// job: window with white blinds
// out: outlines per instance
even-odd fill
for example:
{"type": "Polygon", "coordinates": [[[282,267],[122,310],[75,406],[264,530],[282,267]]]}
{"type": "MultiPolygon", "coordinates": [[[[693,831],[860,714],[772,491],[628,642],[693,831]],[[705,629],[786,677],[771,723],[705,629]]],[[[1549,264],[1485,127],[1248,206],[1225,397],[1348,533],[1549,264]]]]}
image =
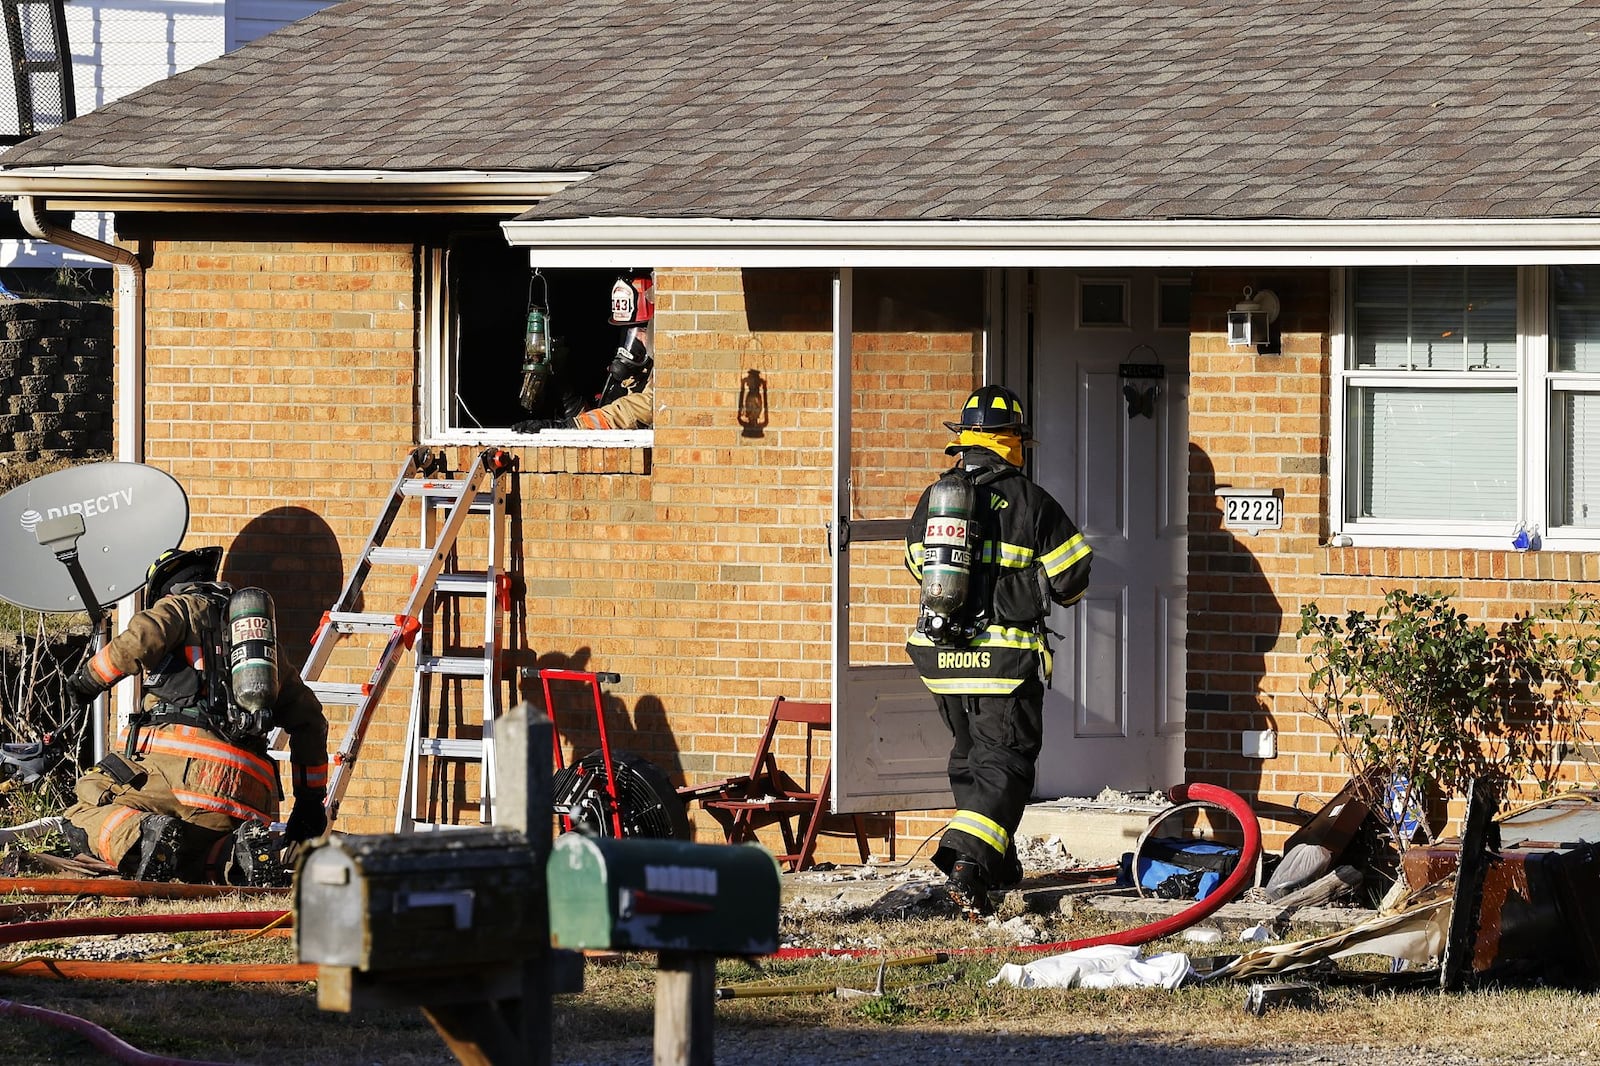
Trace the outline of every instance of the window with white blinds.
{"type": "Polygon", "coordinates": [[[1359,425],[1352,435],[1360,451],[1361,516],[1428,521],[1515,521],[1517,502],[1516,395],[1513,391],[1419,389],[1376,387],[1358,389],[1352,413],[1359,425]]]}
{"type": "Polygon", "coordinates": [[[1508,544],[1518,526],[1538,530],[1547,546],[1600,534],[1600,266],[1414,266],[1353,269],[1346,274],[1342,346],[1334,373],[1341,465],[1335,532],[1406,543],[1508,544]]]}
{"type": "Polygon", "coordinates": [[[1354,271],[1346,371],[1347,471],[1350,482],[1346,503],[1347,519],[1441,523],[1514,521],[1517,514],[1517,273],[1514,267],[1391,267],[1354,271]]]}
{"type": "Polygon", "coordinates": [[[1600,529],[1600,265],[1552,267],[1549,276],[1550,379],[1549,390],[1551,528],[1600,529]]]}

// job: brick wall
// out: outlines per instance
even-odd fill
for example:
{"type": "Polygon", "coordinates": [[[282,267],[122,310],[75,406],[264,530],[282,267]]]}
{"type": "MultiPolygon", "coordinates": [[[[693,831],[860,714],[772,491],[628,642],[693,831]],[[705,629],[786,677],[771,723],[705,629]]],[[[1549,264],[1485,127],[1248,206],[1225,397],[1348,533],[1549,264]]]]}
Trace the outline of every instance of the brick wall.
{"type": "MultiPolygon", "coordinates": [[[[662,270],[656,275],[656,423],[653,449],[519,448],[507,530],[516,595],[507,631],[509,687],[541,705],[539,686],[518,679],[523,667],[616,671],[623,679],[604,693],[612,747],[643,754],[679,783],[706,783],[745,772],[772,696],[822,700],[829,696],[832,349],[830,275],[820,271],[662,270]],[[753,369],[767,384],[767,423],[752,434],[737,419],[740,385],[753,369]]],[[[274,591],[285,649],[298,665],[320,613],[332,602],[416,436],[415,262],[411,245],[156,242],[148,280],[147,461],[173,474],[190,494],[190,546],[215,542],[231,547],[223,576],[236,584],[259,583],[274,591]]],[[[917,338],[869,335],[858,339],[855,366],[866,388],[907,385],[856,428],[865,453],[862,500],[879,516],[904,512],[939,464],[940,426],[971,386],[979,340],[966,332],[917,338]]],[[[340,814],[350,832],[385,831],[393,819],[410,682],[398,675],[369,731],[340,814]]],[[[859,635],[876,656],[898,655],[915,599],[896,552],[874,563],[882,575],[865,583],[876,602],[859,635]]],[[[598,746],[588,690],[557,684],[552,707],[569,760],[598,746]]],[[[352,640],[355,651],[334,662],[324,680],[362,681],[376,651],[352,640]]],[[[461,772],[437,785],[444,802],[470,818],[476,775],[461,772]]],[[[463,567],[487,550],[479,530],[462,539],[463,567]]],[[[457,694],[444,713],[471,724],[469,703],[457,694]]],[[[880,820],[870,826],[882,854],[895,827],[880,820]]],[[[702,839],[719,839],[713,823],[695,813],[702,839]]],[[[343,711],[330,706],[336,744],[344,732],[343,711]]],[[[462,447],[450,455],[459,471],[474,453],[462,447]]],[[[477,628],[470,614],[458,621],[464,635],[477,628]]]]}
{"type": "MultiPolygon", "coordinates": [[[[217,543],[229,548],[222,577],[238,586],[260,584],[274,595],[284,653],[297,666],[303,660],[316,621],[337,595],[343,572],[362,547],[401,460],[415,443],[415,306],[412,246],[218,242],[154,242],[147,283],[146,461],[172,474],[188,493],[191,514],[185,546],[217,543]]],[[[394,812],[384,781],[397,778],[400,725],[391,716],[376,725],[346,800],[347,828],[357,832],[387,829],[394,812]]],[[[364,680],[353,655],[325,680],[364,680]]],[[[329,707],[335,744],[344,731],[340,708],[329,707]]]]}
{"type": "MultiPolygon", "coordinates": [[[[656,413],[654,447],[646,457],[618,451],[523,450],[523,549],[526,560],[526,657],[537,664],[618,671],[625,680],[611,695],[607,719],[613,745],[641,752],[685,784],[707,783],[747,772],[763,719],[774,695],[815,701],[829,698],[831,607],[827,525],[832,517],[832,341],[830,276],[826,271],[673,270],[656,271],[656,413]],[[768,411],[757,434],[737,420],[740,387],[754,369],[765,383],[768,411]]],[[[972,333],[911,334],[858,333],[852,355],[858,408],[852,434],[860,465],[854,480],[854,518],[904,516],[941,461],[945,419],[971,388],[979,341],[972,333]]],[[[896,548],[855,554],[858,605],[853,605],[853,636],[862,662],[900,662],[916,599],[896,548]]],[[[592,748],[592,712],[576,697],[556,712],[575,754],[592,748]]],[[[875,849],[887,854],[894,826],[874,819],[875,849]]],[[[819,855],[854,856],[853,846],[825,839],[819,855]]],[[[798,745],[778,745],[785,766],[800,767],[798,745]]],[[[697,814],[698,830],[715,840],[715,826],[697,814]]]]}
{"type": "MultiPolygon", "coordinates": [[[[649,757],[677,782],[704,783],[743,772],[772,695],[821,700],[828,695],[832,389],[828,275],[821,271],[660,270],[657,275],[657,427],[653,449],[521,449],[509,532],[519,595],[509,630],[509,666],[559,666],[621,673],[605,700],[613,744],[649,757]],[[741,384],[754,369],[767,384],[767,425],[749,434],[736,417],[741,384]]],[[[1272,803],[1312,806],[1340,786],[1346,774],[1298,695],[1307,667],[1294,633],[1301,604],[1314,599],[1325,612],[1375,606],[1387,588],[1444,589],[1472,616],[1490,622],[1600,580],[1592,558],[1552,552],[1389,551],[1326,547],[1328,316],[1326,271],[1199,272],[1192,339],[1188,773],[1272,803]],[[1229,351],[1223,318],[1244,284],[1274,289],[1283,304],[1281,356],[1229,351]],[[1216,486],[1284,488],[1285,528],[1247,536],[1221,528],[1216,486]],[[1277,758],[1245,759],[1241,731],[1275,729],[1277,758]]],[[[415,255],[411,245],[156,242],[149,278],[148,456],[191,494],[190,542],[230,545],[226,578],[273,589],[290,656],[299,658],[416,436],[415,255]]],[[[979,335],[970,331],[886,330],[855,335],[854,518],[900,515],[941,464],[942,426],[977,376],[979,335]]],[[[897,662],[916,597],[893,547],[859,553],[853,638],[863,661],[897,662]]],[[[392,820],[407,690],[401,679],[372,728],[342,814],[352,831],[383,830],[392,820]]],[[[573,756],[597,746],[587,693],[564,692],[554,709],[573,756]]],[[[937,828],[937,813],[898,818],[902,848],[937,828]]],[[[460,803],[474,791],[470,775],[449,782],[460,803]]],[[[355,680],[370,661],[356,654],[341,664],[355,680]]]]}
{"type": "MultiPolygon", "coordinates": [[[[1443,591],[1471,618],[1491,625],[1533,607],[1563,602],[1574,587],[1597,591],[1600,566],[1593,557],[1577,553],[1343,548],[1327,546],[1328,476],[1324,450],[1329,431],[1329,273],[1327,271],[1206,271],[1195,278],[1191,345],[1189,592],[1187,769],[1191,779],[1211,781],[1271,803],[1314,808],[1340,788],[1347,775],[1326,729],[1309,717],[1301,691],[1309,669],[1296,636],[1301,605],[1314,601],[1324,614],[1376,608],[1387,590],[1443,591]],[[1281,298],[1283,355],[1228,350],[1224,319],[1245,284],[1273,290],[1281,298]],[[1284,489],[1284,528],[1251,536],[1223,528],[1215,490],[1219,485],[1284,489]],[[1241,755],[1241,731],[1276,729],[1279,755],[1266,761],[1241,755]]],[[[1267,823],[1270,845],[1294,827],[1267,823]]]]}

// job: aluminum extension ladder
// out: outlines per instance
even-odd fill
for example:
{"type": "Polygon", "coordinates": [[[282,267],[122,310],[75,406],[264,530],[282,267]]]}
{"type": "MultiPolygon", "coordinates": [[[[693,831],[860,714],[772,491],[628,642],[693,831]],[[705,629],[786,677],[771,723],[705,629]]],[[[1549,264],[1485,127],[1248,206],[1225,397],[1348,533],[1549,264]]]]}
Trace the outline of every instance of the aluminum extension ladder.
{"type": "Polygon", "coordinates": [[[359,757],[362,741],[396,667],[409,650],[414,656],[415,672],[395,822],[396,832],[450,828],[450,823],[419,820],[418,786],[424,757],[479,761],[479,821],[491,823],[494,798],[492,728],[498,714],[504,618],[509,609],[509,578],[503,568],[506,474],[511,468],[510,455],[499,449],[485,449],[462,477],[450,476],[440,454],[418,447],[403,464],[388,501],[333,607],[325,612],[300,675],[323,704],[353,707],[344,738],[332,754],[326,807],[332,826],[359,757]],[[481,683],[481,739],[430,736],[430,697],[434,677],[481,683]],[[480,599],[483,625],[481,651],[475,654],[434,655],[436,596],[480,599]],[[365,683],[325,683],[320,679],[342,641],[366,633],[369,652],[378,637],[387,636],[365,683]],[[458,569],[457,542],[471,515],[487,515],[485,566],[480,570],[458,569]],[[407,568],[414,572],[404,604],[394,611],[374,610],[369,602],[381,593],[367,588],[369,576],[403,574],[407,568]],[[419,548],[388,547],[385,543],[408,500],[418,500],[419,548]]]}

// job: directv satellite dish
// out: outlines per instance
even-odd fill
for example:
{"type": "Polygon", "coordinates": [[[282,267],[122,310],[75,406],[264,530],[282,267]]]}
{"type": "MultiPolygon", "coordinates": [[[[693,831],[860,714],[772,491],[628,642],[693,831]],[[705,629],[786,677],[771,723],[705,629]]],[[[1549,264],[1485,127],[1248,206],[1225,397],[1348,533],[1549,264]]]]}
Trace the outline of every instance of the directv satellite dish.
{"type": "Polygon", "coordinates": [[[0,498],[0,598],[21,607],[48,612],[98,612],[102,608],[141,589],[149,565],[160,553],[181,543],[187,527],[188,507],[185,492],[169,474],[141,463],[106,462],[69,468],[26,482],[0,498]]]}

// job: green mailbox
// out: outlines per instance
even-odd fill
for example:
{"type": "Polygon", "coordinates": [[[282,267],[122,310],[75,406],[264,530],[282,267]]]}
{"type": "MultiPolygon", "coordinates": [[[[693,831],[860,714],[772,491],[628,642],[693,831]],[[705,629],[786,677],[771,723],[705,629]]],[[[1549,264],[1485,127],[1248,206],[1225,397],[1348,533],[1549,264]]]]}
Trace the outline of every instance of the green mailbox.
{"type": "Polygon", "coordinates": [[[679,951],[711,955],[760,955],[777,951],[781,899],[779,866],[770,853],[755,844],[707,845],[666,839],[597,837],[575,832],[557,837],[546,865],[552,946],[567,949],[597,949],[679,951]]]}

